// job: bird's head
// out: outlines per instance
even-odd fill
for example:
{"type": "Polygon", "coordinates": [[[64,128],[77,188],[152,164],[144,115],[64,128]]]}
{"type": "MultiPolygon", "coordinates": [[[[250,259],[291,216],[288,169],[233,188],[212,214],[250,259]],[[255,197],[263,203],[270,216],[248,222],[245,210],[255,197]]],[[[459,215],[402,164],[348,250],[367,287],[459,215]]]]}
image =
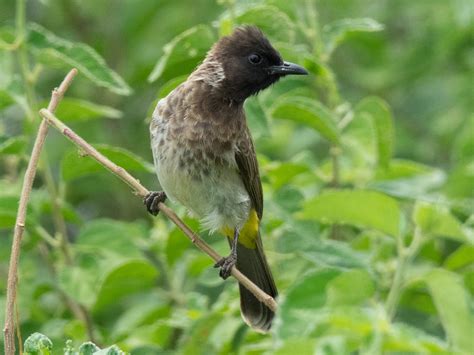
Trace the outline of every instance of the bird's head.
{"type": "Polygon", "coordinates": [[[231,35],[223,37],[212,47],[200,69],[206,71],[208,83],[224,96],[235,101],[240,102],[273,84],[282,77],[288,75],[304,75],[308,72],[301,66],[284,61],[279,53],[259,29],[253,26],[245,26],[236,28],[231,35]]]}

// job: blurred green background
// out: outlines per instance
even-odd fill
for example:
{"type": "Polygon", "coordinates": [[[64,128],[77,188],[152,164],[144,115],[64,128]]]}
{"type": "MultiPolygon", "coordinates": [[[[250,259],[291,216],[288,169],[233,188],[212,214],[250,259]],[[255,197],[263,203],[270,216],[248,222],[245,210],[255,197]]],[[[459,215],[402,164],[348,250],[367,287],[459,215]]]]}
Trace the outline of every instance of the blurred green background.
{"type": "MultiPolygon", "coordinates": [[[[264,242],[283,302],[275,326],[269,335],[254,334],[240,319],[237,286],[234,280],[222,281],[208,258],[197,251],[164,217],[151,218],[127,186],[80,155],[62,135],[50,131],[31,200],[21,258],[18,303],[23,339],[35,331],[46,335],[54,342],[54,353],[61,353],[67,338],[75,348],[91,338],[102,347],[114,344],[134,354],[183,353],[222,354],[473,353],[474,220],[473,19],[473,5],[469,0],[329,1],[234,0],[158,1],[14,1],[0,0],[0,280],[6,280],[11,238],[22,179],[39,119],[33,112],[47,105],[50,93],[74,64],[80,72],[56,114],[82,136],[131,172],[149,189],[159,189],[153,170],[148,131],[149,116],[158,97],[162,97],[186,77],[201,60],[212,43],[241,22],[261,26],[286,59],[305,65],[311,72],[309,77],[283,80],[246,104],[248,120],[256,143],[265,195],[264,242]],[[26,26],[22,26],[21,6],[25,5],[26,26]]],[[[227,253],[224,239],[202,235],[223,254],[227,253]]],[[[198,231],[197,221],[186,220],[198,231]]],[[[184,216],[181,206],[172,206],[184,216]]]]}

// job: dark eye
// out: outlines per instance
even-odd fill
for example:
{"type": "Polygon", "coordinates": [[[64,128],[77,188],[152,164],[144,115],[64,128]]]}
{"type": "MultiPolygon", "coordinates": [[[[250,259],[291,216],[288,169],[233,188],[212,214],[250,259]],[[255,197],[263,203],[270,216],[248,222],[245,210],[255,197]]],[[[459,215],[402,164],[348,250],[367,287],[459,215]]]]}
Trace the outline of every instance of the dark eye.
{"type": "Polygon", "coordinates": [[[259,54],[253,53],[248,56],[248,61],[252,64],[257,65],[255,64],[260,64],[262,62],[262,58],[259,54]]]}

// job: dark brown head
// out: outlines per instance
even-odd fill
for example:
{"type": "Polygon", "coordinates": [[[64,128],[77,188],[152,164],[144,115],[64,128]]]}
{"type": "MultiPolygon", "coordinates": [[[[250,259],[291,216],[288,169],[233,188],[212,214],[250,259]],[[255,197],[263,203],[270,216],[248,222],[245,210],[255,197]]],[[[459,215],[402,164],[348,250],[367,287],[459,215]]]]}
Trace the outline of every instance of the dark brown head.
{"type": "Polygon", "coordinates": [[[195,74],[206,81],[225,97],[234,101],[242,102],[248,97],[255,94],[273,84],[285,75],[296,74],[308,74],[305,69],[295,64],[283,61],[279,53],[259,29],[253,26],[244,26],[236,29],[231,35],[221,38],[213,47],[204,61],[195,74]]]}

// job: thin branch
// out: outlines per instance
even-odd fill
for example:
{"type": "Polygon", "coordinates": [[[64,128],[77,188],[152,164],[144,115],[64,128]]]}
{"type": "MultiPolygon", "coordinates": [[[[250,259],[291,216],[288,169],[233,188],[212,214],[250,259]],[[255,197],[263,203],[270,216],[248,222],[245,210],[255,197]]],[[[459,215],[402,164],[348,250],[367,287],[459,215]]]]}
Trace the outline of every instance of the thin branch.
{"type": "MultiPolygon", "coordinates": [[[[144,197],[150,192],[137,180],[124,169],[111,161],[100,153],[93,147],[57,118],[53,113],[46,109],[41,109],[40,114],[48,123],[54,127],[64,135],[84,152],[118,177],[133,189],[135,194],[144,197]]],[[[222,257],[203,240],[190,229],[171,209],[161,202],[159,208],[162,214],[166,216],[181,229],[188,238],[202,251],[208,255],[215,261],[219,261],[222,257]]],[[[272,297],[263,291],[237,269],[233,266],[232,271],[232,275],[259,300],[265,304],[270,309],[275,312],[277,308],[277,303],[272,297]]]]}
{"type": "Polygon", "coordinates": [[[387,298],[385,305],[386,312],[389,320],[392,320],[395,315],[396,311],[403,289],[406,277],[405,272],[417,254],[422,244],[422,234],[419,228],[415,228],[414,236],[409,246],[405,248],[403,241],[403,237],[400,235],[397,236],[397,252],[398,256],[397,263],[397,267],[387,298]]]}
{"type": "MultiPolygon", "coordinates": [[[[26,170],[20,197],[13,237],[8,274],[4,332],[5,350],[6,355],[15,355],[14,320],[14,308],[16,296],[18,277],[18,265],[20,253],[21,242],[25,227],[27,205],[36,173],[39,157],[44,144],[48,129],[48,125],[44,119],[40,124],[28,165],[26,170]]],[[[72,69],[65,78],[58,89],[53,90],[51,99],[48,108],[53,113],[77,72],[77,69],[72,69]]]]}

